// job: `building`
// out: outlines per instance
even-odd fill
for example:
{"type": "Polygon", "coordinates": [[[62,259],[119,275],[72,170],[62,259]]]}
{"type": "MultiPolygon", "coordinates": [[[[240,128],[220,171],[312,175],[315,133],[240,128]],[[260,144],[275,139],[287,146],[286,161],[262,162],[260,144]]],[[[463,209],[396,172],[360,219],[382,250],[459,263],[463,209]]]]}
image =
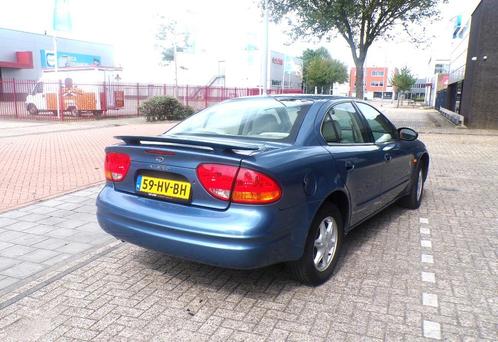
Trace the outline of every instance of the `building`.
{"type": "MultiPolygon", "coordinates": [[[[244,50],[225,57],[225,62],[226,66],[224,76],[226,79],[226,85],[232,87],[237,87],[258,88],[262,87],[262,62],[261,64],[262,55],[260,49],[256,49],[248,51],[244,50]]],[[[295,57],[276,51],[269,51],[268,72],[268,80],[267,89],[302,89],[302,62],[301,58],[295,57]]]]}
{"type": "Polygon", "coordinates": [[[425,97],[424,101],[427,106],[436,107],[436,100],[438,92],[445,90],[448,84],[448,73],[449,69],[450,59],[440,56],[434,58],[430,58],[427,67],[426,78],[425,97]]]}
{"type": "Polygon", "coordinates": [[[471,17],[469,13],[468,15],[459,15],[454,18],[454,26],[452,30],[452,50],[450,56],[448,83],[445,108],[457,113],[460,113],[463,89],[465,74],[467,53],[469,41],[470,23],[471,17]]]}
{"type": "Polygon", "coordinates": [[[460,114],[464,116],[466,125],[473,128],[477,128],[498,129],[498,112],[496,104],[496,100],[498,97],[498,2],[495,0],[482,0],[475,10],[472,15],[471,24],[462,95],[462,102],[460,108],[460,114]]]}
{"type": "MultiPolygon", "coordinates": [[[[374,98],[393,99],[394,97],[394,90],[390,82],[390,78],[391,76],[387,67],[366,67],[364,70],[364,97],[370,99],[374,98]]],[[[356,69],[357,68],[353,67],[350,72],[349,83],[349,96],[356,96],[356,69]]]]}
{"type": "MultiPolygon", "coordinates": [[[[55,58],[53,50],[53,41],[52,36],[0,28],[0,88],[3,80],[37,80],[44,69],[52,69],[55,64],[55,58]]],[[[98,65],[105,66],[115,66],[112,46],[105,44],[62,38],[57,38],[58,54],[57,52],[58,67],[98,65]]]]}
{"type": "Polygon", "coordinates": [[[426,81],[425,79],[421,79],[419,78],[411,89],[410,92],[406,93],[405,96],[406,99],[410,99],[418,101],[423,101],[425,97],[426,85],[426,81]]]}

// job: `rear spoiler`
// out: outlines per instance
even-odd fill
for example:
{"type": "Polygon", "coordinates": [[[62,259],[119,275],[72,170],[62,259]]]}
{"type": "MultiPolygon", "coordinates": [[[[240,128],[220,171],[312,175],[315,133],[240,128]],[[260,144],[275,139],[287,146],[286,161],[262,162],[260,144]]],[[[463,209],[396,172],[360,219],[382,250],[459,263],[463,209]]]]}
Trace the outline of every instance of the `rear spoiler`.
{"type": "Polygon", "coordinates": [[[197,136],[178,137],[170,136],[115,136],[115,138],[123,141],[129,145],[147,145],[157,143],[170,145],[194,146],[200,148],[206,148],[217,151],[223,152],[229,150],[238,150],[251,151],[262,150],[266,147],[262,144],[256,144],[231,141],[224,141],[224,139],[218,139],[200,138],[197,136]]]}

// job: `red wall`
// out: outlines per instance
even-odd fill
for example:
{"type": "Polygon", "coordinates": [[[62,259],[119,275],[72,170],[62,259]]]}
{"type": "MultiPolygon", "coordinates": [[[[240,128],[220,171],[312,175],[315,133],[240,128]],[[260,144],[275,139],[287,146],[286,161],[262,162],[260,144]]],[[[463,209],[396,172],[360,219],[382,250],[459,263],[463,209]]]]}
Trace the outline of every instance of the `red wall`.
{"type": "MultiPolygon", "coordinates": [[[[381,92],[379,91],[385,92],[387,87],[388,79],[388,68],[384,67],[366,67],[364,76],[365,84],[365,88],[367,92],[381,92]],[[383,82],[383,86],[378,86],[376,87],[371,85],[372,81],[383,82]],[[372,76],[372,72],[384,72],[383,76],[372,76]]],[[[350,72],[350,97],[355,92],[356,70],[354,66],[350,72]]]]}

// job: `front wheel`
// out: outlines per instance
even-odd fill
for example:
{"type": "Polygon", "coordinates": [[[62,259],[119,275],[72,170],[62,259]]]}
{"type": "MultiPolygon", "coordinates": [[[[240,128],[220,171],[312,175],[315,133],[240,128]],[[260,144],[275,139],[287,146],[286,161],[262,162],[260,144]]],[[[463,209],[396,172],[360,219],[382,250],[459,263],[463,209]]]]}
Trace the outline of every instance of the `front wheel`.
{"type": "Polygon", "coordinates": [[[70,107],[69,110],[71,115],[77,117],[81,116],[81,112],[75,107],[70,107]]]}
{"type": "Polygon", "coordinates": [[[303,255],[299,260],[287,263],[290,271],[296,279],[303,283],[314,286],[322,284],[330,278],[337,262],[342,245],[343,235],[343,221],[340,212],[334,204],[326,204],[318,212],[313,221],[307,238],[303,255]]]}
{"type": "Polygon", "coordinates": [[[424,173],[421,165],[418,166],[415,178],[412,182],[409,194],[406,196],[400,199],[399,204],[403,207],[410,209],[417,209],[420,207],[423,195],[424,189],[424,173]]]}
{"type": "Polygon", "coordinates": [[[28,107],[28,111],[30,115],[37,115],[39,112],[36,106],[37,105],[31,104],[29,104],[28,107]]]}

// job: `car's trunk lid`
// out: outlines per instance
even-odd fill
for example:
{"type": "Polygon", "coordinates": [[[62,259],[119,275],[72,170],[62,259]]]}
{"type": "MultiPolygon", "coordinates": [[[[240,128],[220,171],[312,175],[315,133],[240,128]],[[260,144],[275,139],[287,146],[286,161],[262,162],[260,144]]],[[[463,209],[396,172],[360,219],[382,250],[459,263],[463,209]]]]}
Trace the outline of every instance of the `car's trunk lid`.
{"type": "MultiPolygon", "coordinates": [[[[126,153],[130,156],[131,164],[124,181],[113,183],[116,190],[165,201],[182,203],[189,205],[208,207],[222,210],[228,208],[229,202],[214,198],[207,192],[197,178],[196,169],[200,163],[214,163],[239,166],[243,158],[274,148],[266,146],[264,142],[242,142],[232,139],[221,138],[217,139],[193,136],[119,136],[115,138],[122,140],[125,144],[115,145],[107,148],[106,152],[126,153]],[[168,197],[148,193],[141,184],[144,179],[148,182],[152,180],[165,180],[164,186],[174,186],[174,182],[179,182],[180,187],[188,182],[190,190],[188,198],[168,197]]],[[[184,195],[185,191],[179,194],[184,195]]]]}

